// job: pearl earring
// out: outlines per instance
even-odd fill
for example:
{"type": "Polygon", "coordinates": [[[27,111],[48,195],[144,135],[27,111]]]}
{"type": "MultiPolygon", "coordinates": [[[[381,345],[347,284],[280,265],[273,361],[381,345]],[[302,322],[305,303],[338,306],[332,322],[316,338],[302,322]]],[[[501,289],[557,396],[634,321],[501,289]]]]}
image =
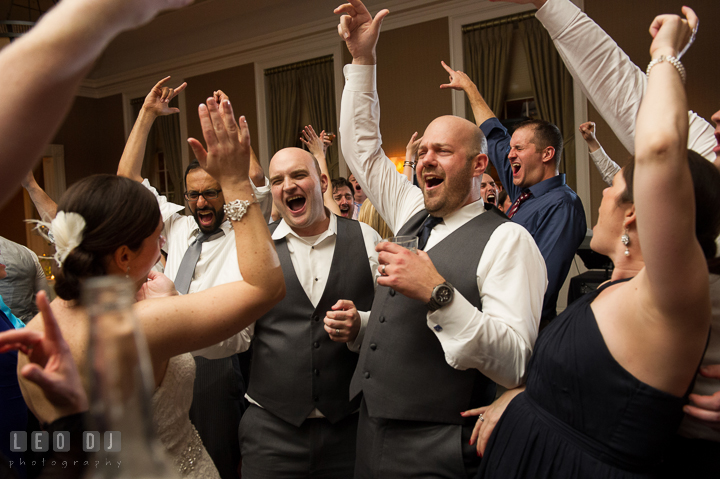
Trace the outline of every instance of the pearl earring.
{"type": "Polygon", "coordinates": [[[624,253],[626,257],[630,255],[629,248],[628,250],[628,246],[630,243],[630,239],[628,234],[628,230],[626,227],[624,233],[621,237],[621,241],[625,247],[625,251],[624,253]]]}

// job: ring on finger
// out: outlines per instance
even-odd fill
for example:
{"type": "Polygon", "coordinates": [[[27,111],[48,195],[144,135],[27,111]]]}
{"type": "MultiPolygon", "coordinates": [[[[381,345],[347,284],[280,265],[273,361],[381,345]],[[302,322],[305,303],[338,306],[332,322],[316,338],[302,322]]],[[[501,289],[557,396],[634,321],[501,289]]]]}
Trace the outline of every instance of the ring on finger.
{"type": "Polygon", "coordinates": [[[386,274],[386,266],[388,265],[384,264],[382,265],[381,266],[381,275],[385,276],[386,274]]]}
{"type": "Polygon", "coordinates": [[[335,331],[336,334],[340,334],[340,330],[336,328],[335,331]]]}
{"type": "Polygon", "coordinates": [[[480,413],[479,418],[479,420],[482,422],[486,421],[485,420],[482,413],[481,415],[480,413]]]}

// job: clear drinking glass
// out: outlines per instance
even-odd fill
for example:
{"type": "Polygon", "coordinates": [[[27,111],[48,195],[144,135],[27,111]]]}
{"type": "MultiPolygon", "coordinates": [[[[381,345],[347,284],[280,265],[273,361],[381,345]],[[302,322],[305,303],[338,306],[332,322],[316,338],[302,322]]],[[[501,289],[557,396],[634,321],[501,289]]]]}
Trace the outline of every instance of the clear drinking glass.
{"type": "Polygon", "coordinates": [[[146,341],[132,309],[135,293],[134,286],[130,279],[114,276],[88,279],[83,289],[82,303],[89,317],[88,370],[90,381],[90,418],[87,430],[98,432],[99,451],[95,453],[100,464],[112,464],[117,466],[89,468],[86,478],[175,478],[180,477],[167,462],[164,448],[155,435],[152,417],[152,394],[154,390],[154,376],[146,341]]]}
{"type": "Polygon", "coordinates": [[[383,241],[385,241],[397,244],[417,254],[418,242],[418,236],[393,236],[383,241]]]}

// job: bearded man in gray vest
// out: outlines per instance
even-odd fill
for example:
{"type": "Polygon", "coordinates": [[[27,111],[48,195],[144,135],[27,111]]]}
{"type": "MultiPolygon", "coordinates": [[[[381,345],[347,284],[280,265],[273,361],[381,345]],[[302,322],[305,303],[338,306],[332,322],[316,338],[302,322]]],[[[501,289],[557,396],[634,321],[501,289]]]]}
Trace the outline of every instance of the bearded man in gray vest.
{"type": "Polygon", "coordinates": [[[335,10],[342,14],[339,31],[353,57],[353,64],[344,67],[345,81],[341,110],[340,135],[343,156],[364,192],[396,235],[418,235],[420,249],[415,253],[396,244],[382,243],[378,246],[381,273],[358,364],[351,385],[350,397],[363,397],[359,418],[355,478],[436,477],[446,478],[473,477],[480,460],[473,446],[469,444],[475,418],[464,419],[461,412],[492,403],[497,383],[510,389],[522,383],[537,335],[546,281],[545,263],[530,233],[494,209],[485,210],[481,195],[481,181],[488,161],[486,138],[473,124],[458,117],[446,116],[435,119],[425,130],[419,150],[416,171],[420,189],[413,186],[400,174],[382,151],[379,124],[380,112],[375,80],[376,46],[385,9],[373,18],[360,0],[353,0],[335,10]]]}
{"type": "Polygon", "coordinates": [[[255,323],[250,377],[247,398],[252,405],[244,414],[239,428],[243,478],[352,478],[354,468],[359,399],[351,400],[348,390],[375,290],[374,279],[378,265],[375,247],[381,238],[372,228],[365,224],[339,217],[329,212],[323,204],[323,193],[328,189],[328,179],[310,153],[297,148],[286,148],[275,154],[268,168],[274,205],[283,219],[270,227],[285,277],[287,293],[283,301],[255,323]]]}

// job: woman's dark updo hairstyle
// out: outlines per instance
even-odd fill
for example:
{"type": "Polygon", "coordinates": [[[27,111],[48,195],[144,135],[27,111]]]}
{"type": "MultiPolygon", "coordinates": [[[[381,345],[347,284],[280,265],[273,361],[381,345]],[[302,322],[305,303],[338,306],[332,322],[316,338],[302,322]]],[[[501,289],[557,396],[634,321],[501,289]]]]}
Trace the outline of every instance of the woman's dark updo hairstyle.
{"type": "Polygon", "coordinates": [[[136,252],[145,239],[155,231],[161,218],[157,201],[153,194],[141,184],[128,178],[112,175],[94,175],[77,182],[67,190],[58,204],[57,211],[74,212],[80,214],[86,222],[81,244],[69,253],[56,277],[55,290],[58,296],[65,300],[76,300],[80,297],[82,279],[105,275],[107,257],[124,245],[136,252]]]}
{"type": "MultiPolygon", "coordinates": [[[[720,274],[720,259],[716,258],[717,250],[716,239],[720,233],[720,172],[716,166],[696,152],[691,150],[687,150],[688,161],[694,188],[696,228],[696,236],[706,258],[711,272],[720,274]]],[[[623,168],[623,176],[626,183],[626,188],[620,198],[621,202],[634,203],[633,189],[634,167],[634,158],[630,163],[623,168]]]]}

